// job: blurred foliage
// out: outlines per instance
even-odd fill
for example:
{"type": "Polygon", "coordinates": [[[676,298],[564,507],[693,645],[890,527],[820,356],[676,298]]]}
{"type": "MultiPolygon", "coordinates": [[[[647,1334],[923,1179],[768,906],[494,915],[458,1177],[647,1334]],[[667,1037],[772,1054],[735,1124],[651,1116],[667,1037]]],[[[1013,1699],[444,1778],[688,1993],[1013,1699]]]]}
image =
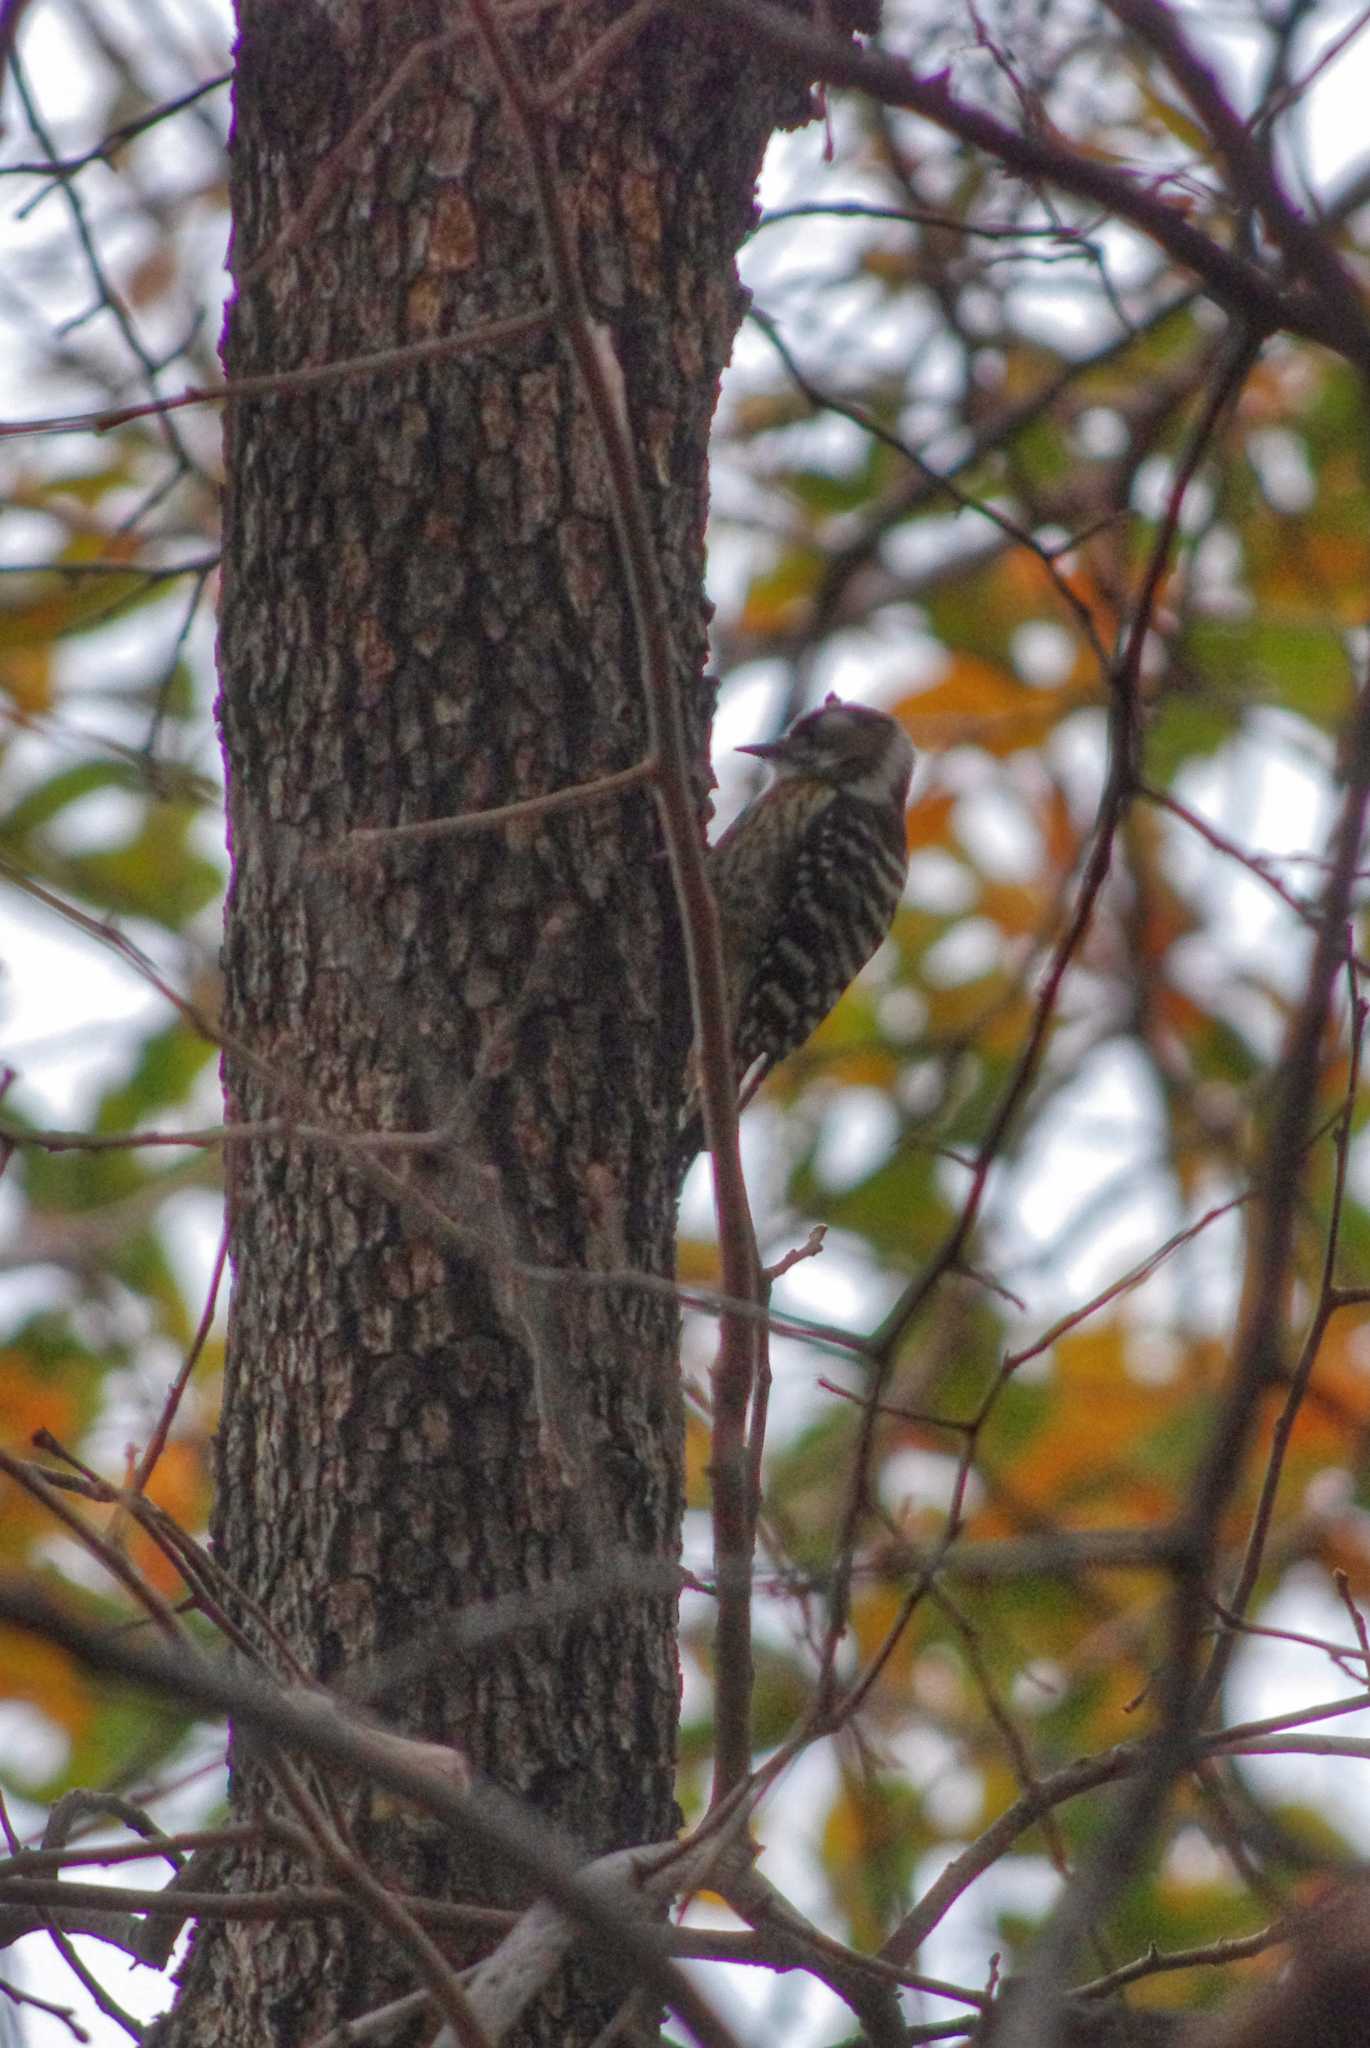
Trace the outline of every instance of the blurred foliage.
{"type": "MultiPolygon", "coordinates": [[[[1016,182],[924,124],[841,97],[821,130],[780,143],[744,269],[758,300],[719,417],[714,541],[722,721],[735,738],[763,738],[830,686],[892,708],[918,745],[908,893],[888,945],[747,1120],[759,1223],[769,1257],[828,1225],[827,1245],[778,1284],[776,1311],[864,1336],[947,1241],[1031,1031],[1043,1024],[1043,1065],[996,1151],[974,1237],[903,1333],[856,1516],[846,1678],[877,1659],[860,1715],[826,1744],[796,1812],[781,1789],[759,1820],[768,1841],[803,1839],[826,1883],[834,1932],[877,1946],[947,1856],[1057,1769],[1136,1734],[1161,1650],[1165,1576],[1143,1562],[1099,1563],[1091,1536],[1161,1528],[1180,1517],[1232,1351],[1261,1133],[1306,969],[1338,737],[1363,665],[1370,521],[1364,389],[1338,356],[1288,339],[1270,341],[1201,455],[1144,642],[1140,781],[1089,928],[1047,1010],[1045,974],[1072,915],[1103,785],[1112,672],[1226,338],[1215,307],[1141,237],[1016,182]]],[[[25,977],[50,976],[3,1102],[15,1138],[73,1120],[104,1138],[215,1120],[214,1049],[140,977],[139,962],[210,1013],[221,859],[211,651],[217,424],[193,410],[89,435],[7,442],[0,514],[0,864],[9,1012],[25,1018],[25,977]],[[59,964],[29,966],[31,932],[64,942],[59,964]]],[[[196,1331],[213,1250],[214,1153],[52,1151],[18,1142],[6,1166],[7,1288],[0,1292],[0,1442],[24,1458],[39,1427],[118,1482],[196,1331]]],[[[212,92],[70,177],[7,176],[14,270],[41,322],[11,308],[9,411],[74,412],[213,380],[225,96],[212,92]],[[122,223],[112,282],[147,361],[86,311],[102,288],[75,252],[79,203],[96,241],[122,223]]],[[[896,15],[891,30],[1012,119],[1012,86],[1081,151],[1146,172],[1224,243],[1244,235],[1203,135],[1143,51],[1055,1],[1014,21],[1011,61],[986,30],[896,15]]],[[[776,1749],[815,1711],[829,1586],[849,1505],[864,1369],[847,1354],[779,1338],[762,1529],[756,1735],[776,1749]]],[[[1115,1959],[1246,1933],[1355,1847],[1354,1815],[1278,1804],[1230,1764],[1186,1795],[1107,1933],[1115,1959]]],[[[1321,1692],[1365,1680],[1338,1597],[1370,1601],[1370,1304],[1331,1317],[1284,1458],[1251,1614],[1297,1585],[1348,1652],[1321,1692]]],[[[31,1793],[164,1766],[184,1727],[94,1692],[64,1658],[0,1645],[11,1692],[67,1737],[68,1764],[40,1785],[0,1750],[0,1784],[31,1793]]],[[[10,159],[73,155],[224,67],[221,24],[206,11],[174,63],[138,28],[82,45],[82,106],[30,134],[16,104],[10,159]]],[[[1080,1797],[1005,1850],[1042,1883],[992,1888],[980,1919],[1011,1957],[1048,1898],[1047,1873],[1096,1840],[1107,1811],[1080,1797]]],[[[203,1529],[219,1338],[209,1343],[152,1488],[189,1529],[203,1529]]],[[[1348,1088],[1347,1018],[1325,1046],[1324,1127],[1302,1191],[1298,1293],[1317,1299],[1335,1188],[1330,1128],[1348,1088]]],[[[709,1784],[709,1609],[689,1610],[681,1799],[695,1813],[709,1784]]],[[[0,1528],[4,1562],[90,1580],[40,1505],[8,1488],[0,1528]]],[[[1261,90],[1291,123],[1318,43],[1249,20],[1261,90]]],[[[1214,1576],[1229,1585],[1250,1532],[1287,1382],[1271,1388],[1214,1576]]],[[[1367,1285],[1370,1186],[1356,1145],[1341,1220],[1340,1279],[1367,1285]]],[[[691,1290],[718,1277],[699,1181],[688,1192],[679,1272],[691,1290]]],[[[1353,186],[1324,194],[1329,240],[1364,267],[1368,210],[1353,186]]],[[[690,1507],[708,1500],[707,1396],[691,1379],[690,1507]]],[[[1209,2000],[1212,1972],[1142,1979],[1139,1997],[1209,2000]]],[[[58,104],[36,48],[21,79],[35,106],[58,104]]],[[[164,1560],[123,1534],[161,1592],[177,1594],[164,1560]]],[[[712,1325],[689,1318],[687,1371],[706,1358],[712,1325]]]]}
{"type": "MultiPolygon", "coordinates": [[[[210,412],[133,420],[114,432],[6,441],[0,456],[0,1036],[6,1059],[2,1115],[13,1136],[71,1125],[110,1141],[148,1129],[175,1131],[220,1120],[216,1048],[163,998],[158,982],[212,1017],[224,866],[219,761],[212,721],[212,616],[220,486],[217,419],[210,412]]],[[[34,21],[9,86],[0,196],[5,201],[4,412],[88,411],[216,379],[217,278],[224,244],[224,90],[208,90],[171,118],[155,118],[164,102],[227,68],[226,24],[210,7],[170,20],[34,21]],[[75,157],[128,126],[127,140],[65,179],[14,167],[75,157]]],[[[217,1153],[175,1149],[48,1150],[18,1142],[7,1158],[3,1191],[7,1280],[0,1292],[0,1446],[25,1460],[40,1430],[48,1466],[78,1458],[118,1486],[142,1451],[202,1314],[221,1190],[217,1153]]],[[[45,1799],[76,1786],[156,1785],[184,1745],[189,1718],[83,1675],[66,1657],[16,1635],[0,1649],[6,1695],[40,1714],[59,1742],[32,1743],[17,1723],[0,1746],[0,1790],[45,1799]]],[[[221,1335],[214,1331],[146,1490],[192,1533],[204,1531],[221,1335]]],[[[29,1563],[53,1581],[100,1589],[112,1622],[128,1618],[109,1581],[43,1503],[3,1480],[0,1541],[7,1570],[29,1563]]],[[[167,1599],[185,1592],[167,1558],[115,1509],[64,1495],[68,1510],[167,1599]]]]}

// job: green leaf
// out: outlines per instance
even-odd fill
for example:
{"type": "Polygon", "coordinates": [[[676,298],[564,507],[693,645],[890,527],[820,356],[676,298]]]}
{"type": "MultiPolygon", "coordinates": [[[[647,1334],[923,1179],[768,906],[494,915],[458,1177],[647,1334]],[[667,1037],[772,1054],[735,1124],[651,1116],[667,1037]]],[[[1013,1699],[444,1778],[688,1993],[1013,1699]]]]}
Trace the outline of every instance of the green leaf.
{"type": "Polygon", "coordinates": [[[216,1057],[216,1049],[180,1018],[141,1041],[134,1067],[127,1079],[108,1091],[101,1101],[93,1127],[104,1134],[133,1130],[157,1110],[184,1103],[207,1065],[216,1057]]]}
{"type": "Polygon", "coordinates": [[[137,787],[137,779],[126,764],[106,760],[85,762],[58,772],[25,793],[0,819],[0,835],[15,841],[24,840],[87,796],[112,789],[126,791],[137,787]]]}
{"type": "Polygon", "coordinates": [[[1151,781],[1169,787],[1182,764],[1198,758],[1212,758],[1233,735],[1236,721],[1232,713],[1208,700],[1171,693],[1164,700],[1147,732],[1145,742],[1146,773],[1151,781]]]}
{"type": "Polygon", "coordinates": [[[221,868],[192,850],[190,835],[200,813],[196,805],[151,802],[141,828],[120,846],[75,856],[65,864],[70,883],[91,900],[118,914],[144,916],[176,931],[223,892],[221,868]]]}

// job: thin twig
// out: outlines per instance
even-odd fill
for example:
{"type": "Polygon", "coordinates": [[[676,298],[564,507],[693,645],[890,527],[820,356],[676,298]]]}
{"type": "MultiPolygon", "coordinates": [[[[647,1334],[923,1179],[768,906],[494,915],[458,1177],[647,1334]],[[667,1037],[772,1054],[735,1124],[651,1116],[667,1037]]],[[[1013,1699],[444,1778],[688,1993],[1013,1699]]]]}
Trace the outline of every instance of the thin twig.
{"type": "MultiPolygon", "coordinates": [[[[1360,1066],[1367,1005],[1358,993],[1355,964],[1348,960],[1349,1056],[1347,1090],[1334,1137],[1334,1178],[1319,1294],[1273,1432],[1271,1447],[1236,1584],[1224,1605],[1230,1614],[1243,1618],[1258,1580],[1284,1462],[1327,1326],[1338,1307],[1334,1287],[1349,1164],[1353,1117],[1358,1105],[1360,1066]]],[[[1231,1662],[1236,1640],[1230,1630],[1218,1640],[1200,1688],[1204,1703],[1210,1703],[1219,1690],[1231,1662]]]]}
{"type": "Polygon", "coordinates": [[[1363,345],[1360,317],[1349,326],[1331,314],[1318,293],[1285,287],[1195,225],[1189,211],[1166,200],[1153,177],[1138,178],[1059,139],[1044,124],[1021,132],[956,96],[945,72],[921,78],[904,58],[812,25],[763,0],[673,0],[671,5],[697,23],[703,14],[726,26],[729,38],[789,60],[805,77],[866,92],[880,104],[913,112],[992,158],[1012,174],[1055,187],[1131,224],[1202,281],[1205,288],[1245,329],[1263,335],[1283,330],[1317,340],[1363,367],[1370,367],[1370,344],[1363,345]]]}
{"type": "Polygon", "coordinates": [[[366,827],[353,830],[339,849],[331,849],[325,858],[337,859],[350,851],[447,839],[490,830],[594,803],[653,782],[657,774],[657,761],[650,756],[628,768],[562,789],[485,809],[387,827],[366,827]]]}
{"type": "Polygon", "coordinates": [[[225,1217],[200,1319],[190,1345],[164,1400],[156,1426],[129,1482],[129,1491],[135,1496],[143,1493],[163,1451],[186,1388],[207,1340],[213,1321],[229,1251],[229,1223],[225,1217]]]}
{"type": "MultiPolygon", "coordinates": [[[[16,162],[0,165],[0,178],[31,174],[62,183],[96,161],[108,162],[119,149],[146,132],[230,83],[234,74],[229,70],[214,75],[182,93],[106,133],[97,144],[71,158],[16,162]]],[[[17,211],[16,219],[25,219],[52,189],[51,185],[30,199],[17,211]]]]}
{"type": "Polygon", "coordinates": [[[269,397],[286,397],[355,378],[392,374],[424,362],[449,360],[477,350],[498,347],[546,327],[554,319],[555,308],[546,305],[527,312],[488,322],[452,335],[442,335],[334,361],[235,379],[209,387],[190,387],[173,397],[122,407],[0,423],[0,438],[109,431],[134,420],[194,406],[269,397]]]}
{"type": "Polygon", "coordinates": [[[554,1900],[578,1924],[585,1926],[672,2007],[705,2048],[738,2048],[734,2038],[686,1976],[669,1960],[654,1928],[631,1921],[584,1882],[573,1856],[544,1817],[534,1820],[489,1788],[473,1800],[433,1768],[411,1761],[398,1744],[341,1715],[310,1695],[290,1695],[246,1672],[213,1665],[193,1650],[165,1648],[133,1638],[113,1639],[106,1629],[88,1624],[35,1583],[0,1577],[0,1618],[61,1647],[93,1671],[130,1680],[213,1717],[231,1716],[242,1730],[300,1749],[317,1761],[355,1768],[391,1794],[414,1802],[450,1827],[458,1839],[512,1867],[536,1892],[554,1900]]]}

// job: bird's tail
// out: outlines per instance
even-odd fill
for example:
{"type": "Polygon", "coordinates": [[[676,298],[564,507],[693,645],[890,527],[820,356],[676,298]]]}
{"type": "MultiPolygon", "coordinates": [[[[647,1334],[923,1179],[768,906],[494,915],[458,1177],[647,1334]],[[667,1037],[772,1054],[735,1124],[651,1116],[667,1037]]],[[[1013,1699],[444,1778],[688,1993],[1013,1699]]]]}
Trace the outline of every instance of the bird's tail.
{"type": "MultiPolygon", "coordinates": [[[[686,1099],[678,1129],[674,1156],[677,1186],[682,1183],[691,1166],[705,1144],[704,1122],[698,1089],[692,1086],[686,1099]]],[[[740,1116],[772,1069],[774,1062],[760,1054],[742,1074],[737,1103],[740,1116]]]]}
{"type": "Polygon", "coordinates": [[[702,1113],[695,1098],[686,1108],[686,1112],[678,1129],[674,1154],[674,1169],[677,1186],[681,1185],[704,1144],[704,1129],[702,1113]]]}

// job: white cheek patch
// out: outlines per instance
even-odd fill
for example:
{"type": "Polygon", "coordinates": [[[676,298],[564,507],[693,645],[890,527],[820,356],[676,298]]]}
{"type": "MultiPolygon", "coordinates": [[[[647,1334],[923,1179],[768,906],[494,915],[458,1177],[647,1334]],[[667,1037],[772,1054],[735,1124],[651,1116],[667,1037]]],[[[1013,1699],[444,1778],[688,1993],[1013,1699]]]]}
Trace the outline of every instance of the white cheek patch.
{"type": "Polygon", "coordinates": [[[887,760],[858,778],[843,784],[844,794],[878,806],[889,801],[902,781],[904,772],[904,762],[887,760]]]}
{"type": "Polygon", "coordinates": [[[878,806],[889,802],[906,787],[912,768],[914,751],[910,742],[905,741],[903,745],[891,744],[884,749],[878,761],[863,775],[844,785],[845,793],[878,806]]]}

